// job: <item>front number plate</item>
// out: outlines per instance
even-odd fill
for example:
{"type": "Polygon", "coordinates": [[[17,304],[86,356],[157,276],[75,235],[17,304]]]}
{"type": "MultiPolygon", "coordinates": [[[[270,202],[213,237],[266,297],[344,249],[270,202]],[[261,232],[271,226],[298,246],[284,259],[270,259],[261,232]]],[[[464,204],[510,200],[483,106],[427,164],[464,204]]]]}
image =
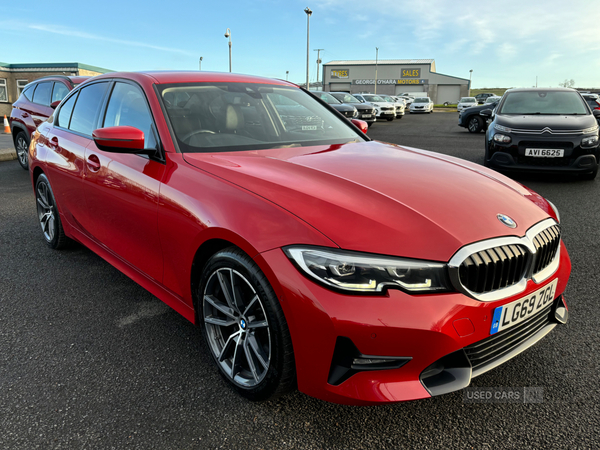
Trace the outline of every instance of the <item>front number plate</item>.
{"type": "Polygon", "coordinates": [[[525,151],[525,156],[539,157],[543,158],[547,158],[564,157],[564,149],[541,149],[527,148],[525,151]]]}
{"type": "Polygon", "coordinates": [[[363,116],[361,117],[366,118],[370,118],[373,116],[370,114],[363,114],[363,116]]]}
{"type": "Polygon", "coordinates": [[[558,279],[554,279],[550,284],[525,297],[494,309],[490,334],[492,335],[500,331],[507,329],[524,321],[549,305],[554,299],[558,279]]]}

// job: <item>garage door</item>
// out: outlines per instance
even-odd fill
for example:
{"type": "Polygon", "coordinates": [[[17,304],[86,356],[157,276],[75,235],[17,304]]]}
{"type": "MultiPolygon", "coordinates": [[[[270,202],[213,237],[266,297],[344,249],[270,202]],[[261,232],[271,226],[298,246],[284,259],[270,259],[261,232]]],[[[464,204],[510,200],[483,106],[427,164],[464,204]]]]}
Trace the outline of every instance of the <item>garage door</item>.
{"type": "Polygon", "coordinates": [[[451,103],[457,103],[460,99],[460,85],[438,85],[438,94],[437,103],[442,104],[446,102],[451,103]]]}

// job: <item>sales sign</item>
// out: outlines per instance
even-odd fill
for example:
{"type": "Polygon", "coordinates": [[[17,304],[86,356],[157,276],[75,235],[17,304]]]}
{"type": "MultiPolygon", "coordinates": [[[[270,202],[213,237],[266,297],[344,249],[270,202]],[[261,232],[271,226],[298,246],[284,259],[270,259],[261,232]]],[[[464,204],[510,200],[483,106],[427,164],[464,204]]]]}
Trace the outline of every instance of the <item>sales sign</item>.
{"type": "Polygon", "coordinates": [[[420,68],[416,69],[401,69],[401,77],[404,78],[420,78],[421,73],[420,72],[420,68]]]}

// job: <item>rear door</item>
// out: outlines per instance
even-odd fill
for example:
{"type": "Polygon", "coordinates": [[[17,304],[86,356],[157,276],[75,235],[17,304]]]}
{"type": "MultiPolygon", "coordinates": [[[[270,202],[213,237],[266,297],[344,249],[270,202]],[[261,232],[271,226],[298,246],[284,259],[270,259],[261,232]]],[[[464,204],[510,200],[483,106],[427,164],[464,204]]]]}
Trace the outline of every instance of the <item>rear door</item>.
{"type": "Polygon", "coordinates": [[[46,136],[46,145],[48,149],[46,157],[48,176],[53,187],[61,213],[68,223],[84,232],[83,225],[89,221],[85,218],[88,214],[83,189],[83,178],[85,174],[85,150],[91,141],[92,132],[96,127],[100,109],[109,85],[108,81],[91,84],[74,93],[60,107],[55,115],[54,124],[46,136]]]}

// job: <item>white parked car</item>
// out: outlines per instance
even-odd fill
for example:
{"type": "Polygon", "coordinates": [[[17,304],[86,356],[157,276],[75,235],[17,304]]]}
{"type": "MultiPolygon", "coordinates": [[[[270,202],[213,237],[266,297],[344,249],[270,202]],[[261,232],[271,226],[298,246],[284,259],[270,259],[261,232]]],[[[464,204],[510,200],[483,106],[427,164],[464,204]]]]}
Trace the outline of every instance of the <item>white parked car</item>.
{"type": "Polygon", "coordinates": [[[402,99],[405,101],[406,105],[406,106],[410,106],[414,100],[414,97],[402,95],[401,95],[398,97],[402,99]]]}
{"type": "Polygon", "coordinates": [[[396,113],[395,109],[395,105],[388,102],[378,95],[372,94],[352,94],[361,101],[370,103],[374,105],[376,109],[376,115],[379,120],[384,119],[391,121],[395,118],[396,113]]]}
{"type": "Polygon", "coordinates": [[[411,114],[414,113],[424,112],[425,113],[432,113],[434,104],[429,97],[421,97],[419,98],[415,98],[414,102],[410,106],[409,110],[411,114]]]}
{"type": "Polygon", "coordinates": [[[400,119],[404,116],[405,112],[405,103],[399,101],[391,96],[383,94],[379,96],[381,97],[388,102],[394,105],[395,107],[395,117],[400,119]]]}
{"type": "Polygon", "coordinates": [[[462,97],[457,105],[457,111],[460,112],[467,108],[478,105],[478,100],[474,97],[462,97]]]}

